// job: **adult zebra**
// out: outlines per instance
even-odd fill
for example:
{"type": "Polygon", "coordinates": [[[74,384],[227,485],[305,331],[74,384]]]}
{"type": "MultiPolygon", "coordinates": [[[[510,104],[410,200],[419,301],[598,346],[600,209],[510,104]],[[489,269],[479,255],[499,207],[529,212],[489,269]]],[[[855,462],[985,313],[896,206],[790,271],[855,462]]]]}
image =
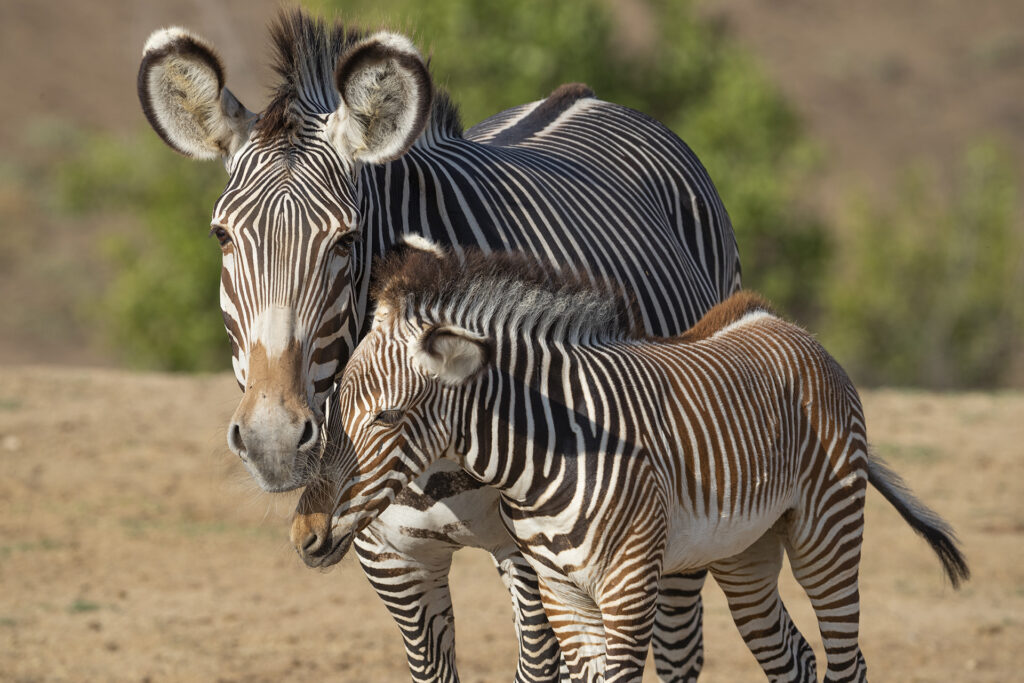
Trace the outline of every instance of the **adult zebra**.
{"type": "MultiPolygon", "coordinates": [[[[725,591],[744,638],[759,641],[758,654],[786,650],[786,634],[774,630],[783,548],[816,613],[827,659],[826,681],[866,681],[866,664],[858,646],[859,606],[858,577],[866,486],[872,483],[936,552],[955,588],[970,575],[950,526],[912,495],[898,476],[868,452],[865,423],[858,393],[840,366],[806,331],[775,316],[759,296],[741,291],[715,307],[686,334],[661,339],[643,334],[620,299],[567,272],[558,272],[520,254],[468,254],[464,259],[438,248],[390,257],[380,270],[375,321],[346,366],[339,387],[339,413],[349,441],[335,464],[341,487],[321,535],[331,549],[347,547],[356,533],[384,510],[407,483],[440,458],[449,457],[502,494],[500,512],[518,546],[540,577],[544,605],[574,681],[639,681],[642,676],[662,572],[709,568],[725,591]]],[[[817,680],[812,666],[806,671],[776,671],[781,680],[817,680]]]]}
{"type": "MultiPolygon", "coordinates": [[[[178,27],[155,32],[146,43],[138,78],[139,97],[148,120],[168,145],[189,157],[224,160],[230,179],[213,212],[212,231],[222,248],[221,306],[233,349],[233,368],[244,395],[228,429],[228,442],[263,489],[279,492],[314,483],[337,430],[330,408],[335,379],[365,329],[370,264],[404,234],[422,235],[443,243],[493,250],[517,249],[587,267],[592,274],[620,281],[639,302],[645,328],[655,334],[679,333],[739,286],[740,268],[731,224],[710,179],[692,152],[668,129],[638,112],[597,100],[583,85],[562,86],[544,100],[505,111],[464,133],[449,98],[433,89],[427,66],[408,38],[390,33],[362,34],[294,12],[282,13],[272,33],[280,82],[270,104],[260,115],[249,111],[224,86],[224,67],[206,42],[178,27]]],[[[393,510],[359,538],[356,548],[366,573],[401,628],[414,679],[455,679],[454,642],[447,574],[453,549],[471,544],[492,551],[511,589],[520,633],[519,679],[551,677],[558,651],[537,601],[536,579],[518,556],[494,514],[497,497],[457,470],[437,468],[425,474],[393,510]]],[[[699,574],[665,580],[654,649],[664,678],[694,678],[701,665],[699,574]]]]}

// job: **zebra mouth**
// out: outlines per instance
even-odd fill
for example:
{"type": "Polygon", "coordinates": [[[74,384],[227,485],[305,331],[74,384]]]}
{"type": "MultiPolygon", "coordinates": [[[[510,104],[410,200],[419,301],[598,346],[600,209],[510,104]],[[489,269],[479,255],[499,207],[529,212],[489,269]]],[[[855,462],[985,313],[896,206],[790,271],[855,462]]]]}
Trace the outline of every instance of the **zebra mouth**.
{"type": "Polygon", "coordinates": [[[338,563],[347,553],[351,545],[354,538],[354,533],[350,533],[344,535],[335,541],[333,537],[329,543],[324,543],[321,547],[311,551],[300,553],[307,567],[325,569],[338,563]]]}

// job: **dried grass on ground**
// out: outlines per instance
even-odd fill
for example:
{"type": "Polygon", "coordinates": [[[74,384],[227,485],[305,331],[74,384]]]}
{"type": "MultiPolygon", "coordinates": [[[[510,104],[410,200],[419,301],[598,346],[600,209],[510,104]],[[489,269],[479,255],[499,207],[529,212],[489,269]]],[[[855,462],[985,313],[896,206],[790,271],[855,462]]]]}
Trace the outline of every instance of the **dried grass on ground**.
{"type": "MultiPolygon", "coordinates": [[[[0,681],[207,681],[408,680],[397,630],[351,558],[327,574],[306,570],[287,543],[288,520],[295,497],[260,494],[225,446],[223,431],[239,395],[227,374],[195,378],[80,369],[0,368],[0,501],[0,681]]],[[[1019,645],[1024,637],[1024,516],[1019,485],[1024,473],[1024,394],[942,395],[881,391],[864,394],[871,439],[921,496],[954,523],[964,542],[975,577],[959,594],[947,587],[934,556],[875,492],[869,494],[862,578],[862,642],[875,681],[1005,681],[1018,679],[1024,660],[1019,645]]],[[[462,675],[464,681],[499,681],[511,678],[515,656],[510,607],[486,555],[467,551],[456,556],[454,580],[462,675]]],[[[706,682],[762,679],[730,622],[719,590],[711,584],[706,590],[706,682]]],[[[809,641],[818,642],[811,610],[785,570],[784,598],[809,641]]]]}

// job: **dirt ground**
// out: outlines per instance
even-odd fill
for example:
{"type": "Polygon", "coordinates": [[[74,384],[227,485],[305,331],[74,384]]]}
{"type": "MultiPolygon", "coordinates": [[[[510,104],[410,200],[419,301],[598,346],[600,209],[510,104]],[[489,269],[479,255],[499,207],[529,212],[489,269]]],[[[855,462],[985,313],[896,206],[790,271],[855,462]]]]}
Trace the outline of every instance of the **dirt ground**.
{"type": "MultiPolygon", "coordinates": [[[[296,497],[261,494],[224,444],[224,430],[239,395],[230,375],[188,377],[73,368],[0,368],[0,638],[0,681],[209,681],[408,680],[398,632],[352,558],[325,574],[305,568],[288,544],[288,520],[296,497]]],[[[869,493],[862,579],[862,642],[874,681],[1019,681],[1024,663],[1024,514],[1020,485],[1024,471],[1024,394],[951,396],[874,390],[864,396],[871,439],[921,496],[956,525],[975,576],[959,594],[949,589],[932,554],[876,492],[869,493]]],[[[454,577],[460,669],[464,681],[510,681],[515,655],[510,606],[485,554],[465,550],[457,556],[454,577]]],[[[760,674],[730,622],[718,587],[706,587],[706,681],[761,680],[760,674]]],[[[822,655],[810,606],[785,570],[784,597],[802,631],[822,655]]]]}

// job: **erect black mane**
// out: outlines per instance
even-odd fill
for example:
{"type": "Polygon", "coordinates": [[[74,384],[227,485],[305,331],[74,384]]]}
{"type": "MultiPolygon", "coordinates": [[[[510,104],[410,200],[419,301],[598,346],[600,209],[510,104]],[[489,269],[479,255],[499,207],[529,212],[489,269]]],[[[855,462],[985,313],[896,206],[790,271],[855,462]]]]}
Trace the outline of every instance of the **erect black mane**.
{"type": "Polygon", "coordinates": [[[399,249],[377,263],[374,268],[373,299],[389,310],[415,314],[429,311],[441,316],[449,323],[471,328],[498,318],[526,333],[542,330],[544,334],[569,339],[584,337],[599,338],[635,339],[645,337],[635,303],[627,299],[616,285],[603,281],[595,282],[575,269],[558,267],[522,252],[496,252],[487,254],[475,248],[467,249],[461,256],[450,250],[426,251],[414,248],[399,249]]]}
{"type": "MultiPolygon", "coordinates": [[[[259,138],[268,139],[290,134],[309,116],[328,114],[337,109],[341,99],[335,84],[335,72],[340,58],[354,44],[370,34],[357,27],[347,27],[339,21],[330,22],[314,17],[299,9],[281,10],[269,31],[274,51],[273,68],[279,79],[274,87],[271,101],[256,123],[256,133],[259,138]]],[[[457,109],[444,91],[435,91],[429,125],[436,131],[457,136],[462,135],[462,126],[457,109]]]]}

